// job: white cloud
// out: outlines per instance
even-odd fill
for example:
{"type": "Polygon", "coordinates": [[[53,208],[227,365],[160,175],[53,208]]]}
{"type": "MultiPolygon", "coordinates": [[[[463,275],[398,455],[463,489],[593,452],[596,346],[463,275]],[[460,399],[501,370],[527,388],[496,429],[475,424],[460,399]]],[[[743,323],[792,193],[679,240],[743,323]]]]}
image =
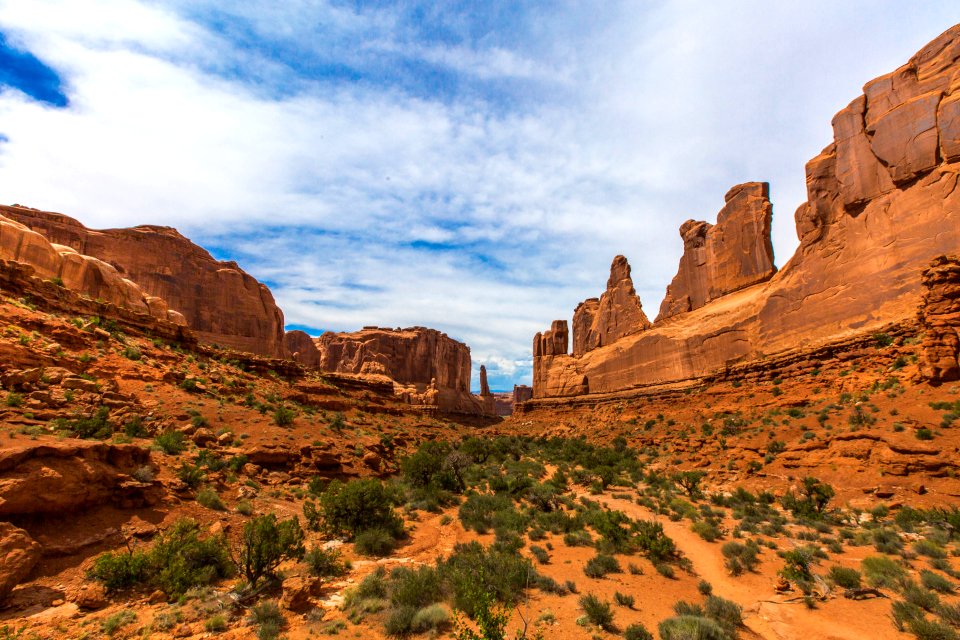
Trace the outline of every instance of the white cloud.
{"type": "Polygon", "coordinates": [[[465,83],[514,81],[509,97],[488,99],[476,88],[460,93],[426,84],[413,94],[379,76],[356,82],[298,77],[288,64],[191,20],[221,9],[214,3],[160,5],[133,0],[0,2],[0,29],[63,74],[72,106],[64,111],[40,105],[11,90],[0,92],[0,159],[0,199],[68,213],[93,226],[169,224],[239,260],[248,271],[271,282],[289,323],[346,330],[368,324],[437,326],[471,345],[477,366],[485,362],[500,385],[529,371],[530,338],[555,318],[569,318],[577,301],[601,292],[612,255],[627,254],[646,310],[653,317],[682,251],[676,229],[685,218],[713,219],[729,186],[747,180],[770,180],[775,208],[774,243],[782,265],[797,244],[791,214],[804,197],[803,164],[830,140],[829,120],[870,78],[892,69],[954,21],[952,6],[822,2],[801,4],[668,2],[656,6],[626,2],[537,14],[535,29],[516,38],[480,38],[457,44],[418,41],[396,8],[358,11],[327,3],[241,3],[229,10],[256,37],[289,44],[294,55],[352,64],[398,53],[462,76],[465,83]]]}

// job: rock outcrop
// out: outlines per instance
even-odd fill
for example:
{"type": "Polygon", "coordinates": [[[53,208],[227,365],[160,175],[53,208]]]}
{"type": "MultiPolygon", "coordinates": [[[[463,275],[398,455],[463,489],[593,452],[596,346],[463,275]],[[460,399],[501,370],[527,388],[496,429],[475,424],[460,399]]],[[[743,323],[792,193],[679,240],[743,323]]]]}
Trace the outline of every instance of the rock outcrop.
{"type": "MultiPolygon", "coordinates": [[[[206,251],[172,228],[155,226],[140,226],[124,229],[93,230],[66,216],[18,206],[0,206],[0,214],[28,226],[51,242],[71,248],[80,254],[94,257],[112,266],[122,277],[134,282],[149,295],[161,298],[173,309],[181,313],[201,341],[266,356],[281,357],[285,356],[283,315],[268,288],[246,273],[234,262],[217,261],[206,251]]],[[[28,251],[26,261],[33,265],[28,251]]]]}
{"type": "Polygon", "coordinates": [[[319,369],[326,372],[384,376],[408,388],[405,392],[416,402],[414,395],[421,394],[420,404],[433,404],[445,411],[480,412],[477,401],[470,392],[471,360],[469,347],[439,331],[423,327],[400,329],[366,327],[360,331],[345,333],[326,332],[314,340],[320,355],[319,369]]]}
{"type": "Polygon", "coordinates": [[[51,243],[46,237],[7,217],[0,215],[0,258],[30,266],[37,277],[53,281],[72,291],[85,295],[95,300],[100,300],[131,311],[178,324],[186,324],[183,315],[170,309],[165,301],[159,297],[147,294],[138,284],[124,277],[112,266],[96,258],[81,254],[71,248],[51,243]]]}
{"type": "Polygon", "coordinates": [[[754,182],[735,186],[725,195],[725,205],[718,214],[716,226],[700,221],[688,220],[680,228],[684,251],[677,274],[667,289],[666,296],[661,305],[657,321],[700,308],[710,301],[744,288],[770,279],[776,271],[770,234],[773,208],[769,198],[769,184],[754,182]]]}
{"type": "MultiPolygon", "coordinates": [[[[955,253],[960,241],[960,92],[960,24],[938,37],[897,71],[867,83],[863,93],[833,119],[834,141],[806,165],[808,199],[794,215],[801,246],[787,264],[768,280],[749,285],[750,278],[764,279],[770,271],[764,267],[766,239],[751,231],[744,261],[729,260],[723,277],[709,278],[699,290],[707,298],[699,308],[690,283],[705,281],[683,263],[655,326],[577,355],[568,355],[539,333],[534,344],[534,398],[607,393],[690,380],[715,374],[735,365],[761,361],[795,349],[814,349],[895,323],[914,321],[923,291],[920,274],[936,256],[955,253]],[[686,297],[691,304],[675,304],[686,297]]],[[[764,187],[735,191],[724,210],[741,197],[751,201],[742,205],[752,225],[762,232],[769,209],[764,187]]],[[[590,310],[584,310],[578,326],[584,326],[590,310]]],[[[696,226],[685,229],[696,236],[696,226]]],[[[705,247],[711,230],[704,234],[705,247]]]]}
{"type": "Polygon", "coordinates": [[[633,284],[630,265],[624,256],[618,255],[613,260],[606,290],[599,299],[591,298],[580,304],[575,311],[573,319],[573,354],[579,355],[627,336],[649,328],[651,324],[643,311],[641,303],[633,284]]]}
{"type": "Polygon", "coordinates": [[[0,518],[41,514],[63,515],[94,506],[110,503],[123,507],[154,505],[161,497],[159,488],[151,483],[137,482],[132,476],[135,470],[150,464],[150,451],[133,445],[113,444],[83,441],[66,441],[53,444],[34,444],[23,446],[10,446],[0,451],[0,518]]]}
{"type": "Polygon", "coordinates": [[[489,387],[485,365],[481,365],[479,373],[480,381],[480,401],[483,413],[486,415],[497,415],[497,402],[495,397],[491,392],[489,387]]]}
{"type": "Polygon", "coordinates": [[[305,366],[310,367],[320,367],[320,353],[315,344],[313,338],[303,331],[297,330],[285,332],[284,341],[285,349],[288,355],[296,361],[305,366]]]}
{"type": "Polygon", "coordinates": [[[40,545],[33,540],[27,532],[6,522],[0,522],[0,602],[2,602],[18,583],[25,579],[41,558],[40,545]]]}
{"type": "Polygon", "coordinates": [[[920,313],[920,322],[924,332],[920,370],[922,375],[933,384],[960,379],[960,258],[941,256],[933,261],[929,268],[924,271],[922,281],[925,289],[920,313]]]}

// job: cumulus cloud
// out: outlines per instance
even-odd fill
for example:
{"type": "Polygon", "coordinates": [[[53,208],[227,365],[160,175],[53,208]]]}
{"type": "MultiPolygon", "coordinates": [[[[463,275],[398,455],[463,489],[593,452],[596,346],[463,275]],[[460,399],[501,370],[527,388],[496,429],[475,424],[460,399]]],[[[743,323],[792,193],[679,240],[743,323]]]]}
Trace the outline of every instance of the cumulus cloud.
{"type": "Polygon", "coordinates": [[[61,109],[32,99],[12,85],[0,89],[0,200],[68,213],[93,226],[169,224],[270,284],[290,323],[320,329],[422,325],[437,327],[472,346],[475,365],[487,364],[494,389],[529,380],[531,337],[555,318],[569,317],[578,300],[600,293],[612,255],[628,255],[643,303],[653,315],[680,257],[678,226],[685,218],[713,219],[729,186],[748,180],[770,180],[775,207],[774,244],[781,265],[797,246],[791,213],[804,198],[803,164],[831,139],[829,120],[872,77],[893,69],[957,19],[951,3],[926,3],[921,9],[896,3],[613,2],[596,7],[531,3],[477,4],[294,2],[150,2],[135,0],[0,0],[0,34],[59,73],[70,106],[61,109]]]}

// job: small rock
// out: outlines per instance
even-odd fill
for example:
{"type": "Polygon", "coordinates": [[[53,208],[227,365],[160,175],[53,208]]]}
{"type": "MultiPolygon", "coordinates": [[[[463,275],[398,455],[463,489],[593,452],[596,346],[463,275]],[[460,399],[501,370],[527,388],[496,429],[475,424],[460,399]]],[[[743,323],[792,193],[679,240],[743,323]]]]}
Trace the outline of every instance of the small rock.
{"type": "Polygon", "coordinates": [[[168,599],[166,595],[161,590],[157,590],[151,593],[148,600],[150,604],[154,604],[165,603],[168,599]]]}
{"type": "Polygon", "coordinates": [[[74,603],[82,609],[91,610],[97,610],[105,607],[108,603],[105,588],[98,583],[87,583],[82,586],[76,591],[68,595],[68,599],[74,603]]]}
{"type": "Polygon", "coordinates": [[[199,447],[205,447],[208,445],[217,441],[216,435],[208,428],[199,428],[194,433],[192,437],[193,442],[199,447]]]}

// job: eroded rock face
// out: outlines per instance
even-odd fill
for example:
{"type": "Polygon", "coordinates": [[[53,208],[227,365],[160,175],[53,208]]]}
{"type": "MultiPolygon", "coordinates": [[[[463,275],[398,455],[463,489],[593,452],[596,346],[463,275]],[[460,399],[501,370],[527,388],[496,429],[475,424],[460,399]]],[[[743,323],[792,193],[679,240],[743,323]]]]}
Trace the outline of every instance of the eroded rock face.
{"type": "Polygon", "coordinates": [[[1,603],[17,584],[26,578],[41,558],[40,545],[33,540],[26,531],[18,528],[7,522],[0,522],[0,601],[1,603]]]}
{"type": "Polygon", "coordinates": [[[0,518],[33,514],[65,514],[93,506],[109,503],[125,506],[140,506],[154,504],[160,497],[156,485],[134,481],[131,474],[137,469],[149,463],[150,452],[137,446],[77,441],[65,441],[52,444],[13,446],[0,450],[0,518]]]}
{"type": "Polygon", "coordinates": [[[298,330],[285,332],[284,343],[287,354],[299,363],[309,367],[318,367],[320,364],[320,354],[314,342],[314,339],[305,332],[298,330]]]}
{"type": "MultiPolygon", "coordinates": [[[[136,283],[123,277],[114,267],[96,258],[81,254],[71,248],[51,243],[47,238],[10,218],[0,215],[0,258],[29,265],[37,277],[50,280],[59,278],[65,288],[137,313],[146,314],[158,319],[185,325],[185,319],[180,313],[170,309],[163,299],[147,293],[136,283]]],[[[0,207],[1,215],[7,208],[0,207]]]]}
{"type": "Polygon", "coordinates": [[[772,210],[767,183],[753,182],[735,186],[725,195],[725,205],[718,214],[716,226],[700,221],[688,220],[680,228],[684,251],[677,274],[668,287],[666,296],[661,305],[657,321],[696,309],[717,298],[769,279],[776,271],[773,261],[773,249],[770,237],[772,210]]]}
{"type": "Polygon", "coordinates": [[[471,360],[469,347],[439,331],[423,327],[400,329],[366,327],[360,331],[345,333],[326,332],[314,340],[320,355],[319,370],[330,372],[388,377],[404,388],[403,393],[410,395],[411,403],[437,406],[440,410],[474,413],[480,413],[479,403],[470,392],[471,360]]]}
{"type": "Polygon", "coordinates": [[[21,207],[0,206],[0,214],[24,224],[54,243],[71,248],[80,254],[94,257],[114,267],[121,276],[135,283],[149,295],[164,299],[170,307],[183,314],[188,325],[203,342],[272,357],[284,357],[283,316],[268,288],[242,270],[235,262],[217,261],[205,250],[169,227],[141,226],[125,229],[91,230],[68,216],[21,207]]]}
{"type": "Polygon", "coordinates": [[[484,415],[497,415],[497,402],[495,397],[491,392],[489,387],[485,365],[481,365],[479,374],[480,378],[480,401],[484,415]]]}
{"type": "Polygon", "coordinates": [[[613,260],[606,290],[599,299],[591,298],[580,304],[575,311],[573,321],[573,354],[579,355],[627,336],[649,328],[651,324],[643,311],[640,299],[636,293],[631,276],[631,269],[626,257],[618,255],[613,260]]]}
{"type": "Polygon", "coordinates": [[[923,272],[922,281],[925,290],[920,311],[920,320],[924,333],[922,356],[920,365],[921,374],[931,382],[938,383],[960,379],[960,258],[941,256],[934,260],[928,269],[923,272]]]}
{"type": "MultiPolygon", "coordinates": [[[[671,320],[573,357],[545,349],[542,336],[536,337],[534,351],[534,397],[538,398],[603,393],[687,380],[796,349],[812,349],[899,322],[911,322],[922,299],[921,273],[937,255],[955,254],[960,242],[960,103],[960,24],[934,40],[897,71],[866,84],[863,94],[833,118],[834,141],[806,165],[808,201],[797,209],[796,220],[800,246],[788,263],[768,280],[749,285],[750,277],[764,278],[765,242],[759,242],[759,253],[728,273],[740,273],[743,264],[758,264],[741,286],[723,286],[729,275],[704,282],[683,264],[673,284],[660,314],[671,320]]],[[[768,203],[764,188],[755,184],[732,194],[726,210],[737,197],[753,199],[743,205],[758,229],[764,227],[768,203]]],[[[684,226],[684,241],[705,248],[712,230],[696,222],[684,226]]],[[[940,361],[951,348],[949,335],[932,360],[940,361]]],[[[582,311],[577,326],[585,325],[592,309],[582,311]]]]}

